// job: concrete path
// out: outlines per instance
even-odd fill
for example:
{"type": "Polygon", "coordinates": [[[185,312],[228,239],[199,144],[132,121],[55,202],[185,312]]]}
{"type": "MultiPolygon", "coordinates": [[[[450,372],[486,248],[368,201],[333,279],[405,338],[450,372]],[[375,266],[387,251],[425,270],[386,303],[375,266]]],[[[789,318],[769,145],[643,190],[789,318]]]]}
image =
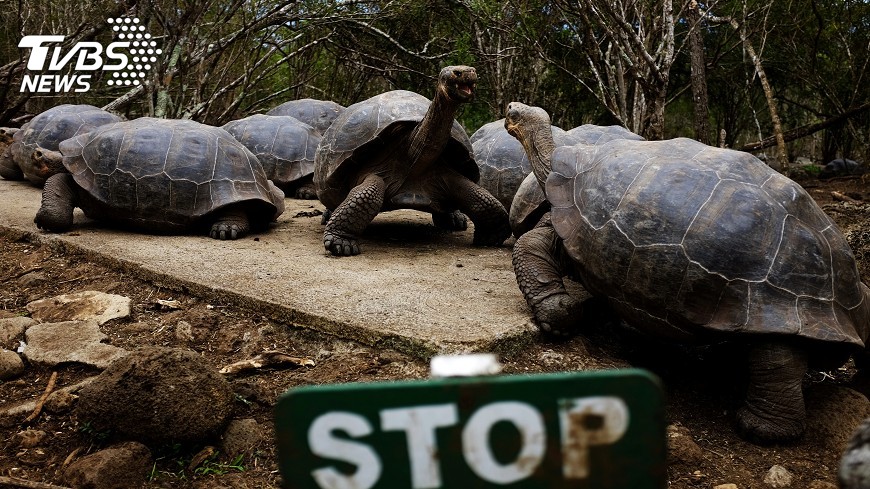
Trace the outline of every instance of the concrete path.
{"type": "Polygon", "coordinates": [[[24,183],[0,180],[0,232],[25,237],[123,269],[164,287],[182,290],[217,301],[250,307],[275,320],[370,344],[386,346],[425,358],[436,353],[496,351],[506,356],[537,336],[529,311],[519,291],[511,265],[510,239],[503,248],[486,248],[471,246],[473,230],[449,234],[433,227],[429,215],[412,211],[396,211],[379,215],[362,236],[363,255],[336,259],[323,249],[320,216],[310,216],[311,211],[324,209],[319,202],[286,199],[287,209],[271,231],[226,243],[203,236],[158,236],[110,230],[76,212],[76,226],[70,233],[54,234],[38,230],[32,222],[40,204],[41,190],[24,183]]]}

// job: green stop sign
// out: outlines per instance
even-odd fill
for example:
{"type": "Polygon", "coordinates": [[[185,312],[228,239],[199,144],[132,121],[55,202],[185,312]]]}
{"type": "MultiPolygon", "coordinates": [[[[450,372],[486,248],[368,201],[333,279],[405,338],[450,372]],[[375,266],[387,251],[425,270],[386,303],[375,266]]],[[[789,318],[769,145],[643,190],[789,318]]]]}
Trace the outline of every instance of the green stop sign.
{"type": "Polygon", "coordinates": [[[512,375],[399,382],[364,383],[293,388],[282,396],[275,409],[279,464],[286,488],[353,489],[390,488],[530,488],[661,489],[666,487],[666,444],[663,394],[657,379],[641,369],[534,375],[512,375]]]}

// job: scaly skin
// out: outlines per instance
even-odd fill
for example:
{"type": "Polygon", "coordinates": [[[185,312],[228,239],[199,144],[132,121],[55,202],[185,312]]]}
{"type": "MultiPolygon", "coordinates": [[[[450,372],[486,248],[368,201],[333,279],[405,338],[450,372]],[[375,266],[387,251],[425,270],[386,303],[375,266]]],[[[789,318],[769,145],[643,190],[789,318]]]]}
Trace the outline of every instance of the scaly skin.
{"type": "Polygon", "coordinates": [[[513,252],[513,265],[519,287],[531,309],[536,323],[543,332],[558,337],[565,337],[577,334],[583,310],[581,303],[567,293],[562,278],[567,275],[569,266],[561,251],[561,242],[549,221],[548,213],[537,227],[522,235],[516,242],[513,252]]]}
{"type": "Polygon", "coordinates": [[[802,380],[807,370],[807,354],[802,348],[783,342],[762,342],[753,346],[748,356],[749,384],[743,407],[737,413],[737,431],[746,439],[763,444],[788,442],[797,439],[804,433],[806,416],[802,388],[802,380]]]}
{"type": "Polygon", "coordinates": [[[70,229],[73,223],[73,211],[77,204],[77,195],[79,188],[70,173],[59,173],[48,178],[43,188],[41,204],[34,221],[38,228],[53,232],[64,232],[70,229]]]}
{"type": "Polygon", "coordinates": [[[216,214],[216,218],[210,229],[209,236],[214,239],[227,240],[234,240],[242,237],[248,234],[250,230],[249,218],[244,210],[230,207],[216,214]]]}
{"type": "Polygon", "coordinates": [[[325,228],[323,241],[325,249],[335,256],[351,256],[360,254],[358,238],[374,217],[378,214],[382,207],[385,193],[385,184],[382,178],[374,174],[369,174],[362,183],[351,189],[347,197],[331,214],[325,228]]]}
{"type": "Polygon", "coordinates": [[[473,244],[481,246],[500,246],[511,234],[509,219],[503,206],[497,199],[484,189],[470,180],[453,173],[445,176],[448,187],[455,189],[455,196],[459,209],[471,219],[475,226],[473,244]]]}

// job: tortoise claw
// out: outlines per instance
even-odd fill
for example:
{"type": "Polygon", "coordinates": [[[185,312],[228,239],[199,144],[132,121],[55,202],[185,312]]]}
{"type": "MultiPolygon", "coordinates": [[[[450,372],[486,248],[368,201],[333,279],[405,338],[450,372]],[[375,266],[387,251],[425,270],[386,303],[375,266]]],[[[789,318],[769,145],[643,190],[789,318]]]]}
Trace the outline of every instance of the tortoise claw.
{"type": "Polygon", "coordinates": [[[579,301],[567,294],[556,294],[545,298],[533,308],[534,315],[536,322],[543,333],[554,338],[568,338],[578,333],[583,307],[579,301]]]}
{"type": "Polygon", "coordinates": [[[229,223],[217,223],[210,229],[210,237],[214,239],[225,240],[236,240],[244,234],[240,226],[229,223]]]}
{"type": "Polygon", "coordinates": [[[325,249],[335,256],[352,256],[360,254],[361,250],[356,239],[345,238],[331,233],[324,233],[324,245],[325,249]]]}

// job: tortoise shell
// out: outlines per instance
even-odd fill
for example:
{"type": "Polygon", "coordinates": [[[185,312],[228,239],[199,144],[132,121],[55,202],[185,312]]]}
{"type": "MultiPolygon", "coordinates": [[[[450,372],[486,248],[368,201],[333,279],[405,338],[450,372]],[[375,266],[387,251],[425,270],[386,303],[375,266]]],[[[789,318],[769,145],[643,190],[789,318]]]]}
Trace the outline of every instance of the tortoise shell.
{"type": "Polygon", "coordinates": [[[322,134],[345,109],[345,107],[333,101],[319,100],[307,98],[286,102],[268,111],[265,115],[276,116],[291,116],[313,127],[322,134]]]}
{"type": "Polygon", "coordinates": [[[268,177],[280,188],[287,190],[288,186],[313,175],[316,148],[322,136],[315,128],[291,116],[273,116],[260,114],[227,123],[222,127],[252,152],[257,157],[268,177]]]}
{"type": "MultiPolygon", "coordinates": [[[[531,164],[520,142],[508,133],[504,126],[504,119],[484,124],[470,138],[474,152],[474,156],[480,171],[480,185],[499,200],[506,209],[510,208],[515,195],[525,177],[532,171],[531,164]]],[[[555,126],[551,126],[554,139],[557,145],[569,144],[566,132],[555,126]]]]}
{"type": "Polygon", "coordinates": [[[209,214],[228,205],[244,203],[253,225],[262,225],[276,218],[283,210],[283,193],[269,181],[262,167],[252,153],[223,129],[187,120],[170,120],[150,118],[139,119],[105,126],[60,143],[64,164],[80,187],[91,196],[93,212],[100,217],[151,230],[175,231],[187,228],[209,214]]]}
{"type": "Polygon", "coordinates": [[[23,126],[13,137],[13,142],[10,146],[9,151],[14,161],[21,169],[25,177],[30,181],[40,186],[44,184],[44,179],[34,173],[31,157],[32,153],[38,149],[58,151],[60,143],[65,140],[90,131],[97,127],[122,121],[123,118],[91,105],[79,105],[63,104],[44,111],[36,116],[23,126]]]}
{"type": "MultiPolygon", "coordinates": [[[[549,203],[534,174],[527,172],[526,178],[522,180],[510,204],[506,207],[509,211],[509,217],[513,234],[517,238],[535,226],[543,215],[549,210],[549,203]]],[[[566,131],[556,131],[555,125],[553,131],[556,146],[571,146],[577,144],[602,144],[616,139],[639,140],[645,139],[619,125],[603,126],[585,124],[566,131]]],[[[524,162],[529,165],[527,157],[524,162]]]]}
{"type": "Polygon", "coordinates": [[[862,346],[870,328],[870,289],[861,283],[852,252],[841,232],[804,189],[748,153],[707,146],[693,140],[683,138],[665,141],[615,140],[600,146],[580,145],[556,148],[545,190],[552,207],[552,222],[589,293],[605,297],[627,321],[659,335],[688,340],[709,332],[794,335],[834,343],[862,346]]]}
{"type": "Polygon", "coordinates": [[[644,140],[644,138],[619,125],[601,126],[589,124],[583,124],[567,131],[568,145],[579,144],[590,144],[594,145],[601,144],[617,139],[634,140],[644,140]]]}
{"type": "MultiPolygon", "coordinates": [[[[340,115],[324,134],[316,153],[314,179],[319,199],[328,208],[334,209],[344,200],[350,189],[348,178],[371,161],[367,155],[409,136],[413,129],[424,117],[430,105],[430,99],[411,91],[397,90],[384,93],[350,106],[340,115]]],[[[449,166],[476,183],[480,180],[479,170],[473,158],[473,151],[467,134],[462,126],[454,119],[450,138],[440,158],[444,165],[449,166]]]]}

